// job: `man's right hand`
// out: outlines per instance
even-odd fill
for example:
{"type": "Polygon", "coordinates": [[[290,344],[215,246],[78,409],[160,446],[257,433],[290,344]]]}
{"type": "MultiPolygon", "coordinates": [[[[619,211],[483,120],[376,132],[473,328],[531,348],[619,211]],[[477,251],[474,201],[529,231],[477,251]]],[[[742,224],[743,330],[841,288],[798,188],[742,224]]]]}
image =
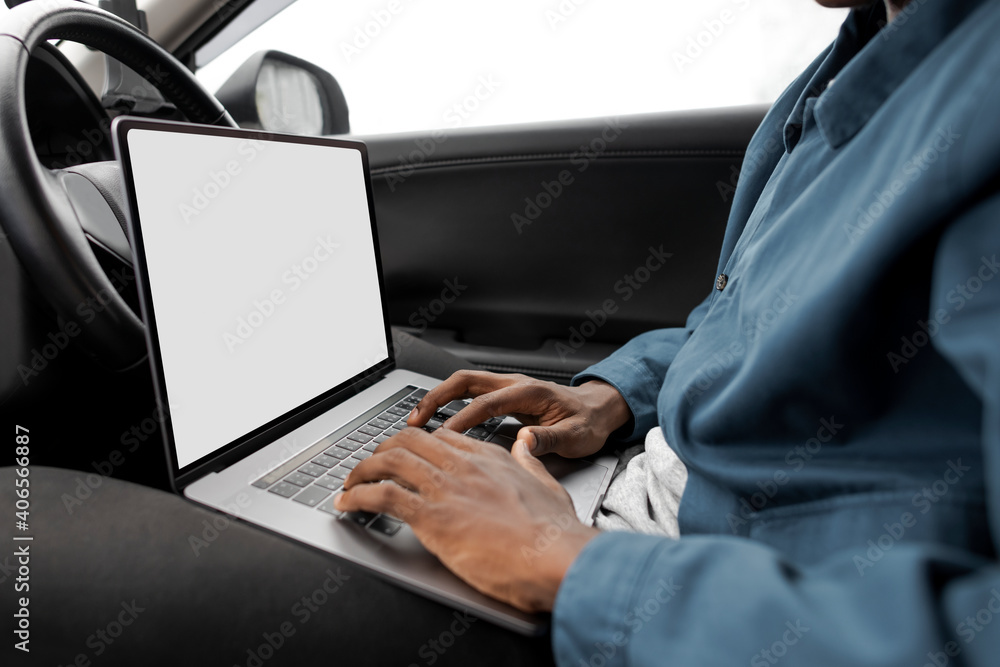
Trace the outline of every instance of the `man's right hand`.
{"type": "Polygon", "coordinates": [[[523,440],[532,454],[536,456],[552,452],[571,458],[587,456],[597,452],[604,444],[610,434],[630,421],[633,415],[621,394],[610,384],[597,380],[587,382],[578,387],[568,387],[518,374],[501,374],[479,371],[459,371],[425,395],[408,418],[408,425],[422,427],[438,409],[457,399],[473,398],[468,406],[446,421],[443,427],[460,433],[492,417],[511,415],[526,425],[518,433],[517,440],[523,440]]]}

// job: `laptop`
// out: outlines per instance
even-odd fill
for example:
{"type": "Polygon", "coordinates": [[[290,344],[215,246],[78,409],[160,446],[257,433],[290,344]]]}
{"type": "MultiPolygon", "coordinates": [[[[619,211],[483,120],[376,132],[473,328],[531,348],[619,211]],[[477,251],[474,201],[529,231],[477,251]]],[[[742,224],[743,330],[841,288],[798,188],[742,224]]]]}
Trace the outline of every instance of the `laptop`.
{"type": "MultiPolygon", "coordinates": [[[[337,513],[332,501],[350,470],[402,427],[411,407],[441,380],[396,368],[388,319],[366,146],[360,142],[121,117],[113,125],[115,148],[124,173],[130,235],[157,401],[164,413],[163,430],[172,488],[188,499],[354,563],[425,596],[524,634],[540,634],[547,628],[547,616],[527,614],[481,594],[457,578],[421,545],[407,525],[387,515],[337,513]]],[[[549,455],[542,460],[570,493],[579,519],[591,523],[607,488],[616,462],[613,456],[577,461],[549,455]]],[[[468,431],[469,436],[510,447],[519,425],[512,418],[495,418],[468,431]]],[[[427,427],[432,428],[464,405],[453,401],[427,427]]]]}

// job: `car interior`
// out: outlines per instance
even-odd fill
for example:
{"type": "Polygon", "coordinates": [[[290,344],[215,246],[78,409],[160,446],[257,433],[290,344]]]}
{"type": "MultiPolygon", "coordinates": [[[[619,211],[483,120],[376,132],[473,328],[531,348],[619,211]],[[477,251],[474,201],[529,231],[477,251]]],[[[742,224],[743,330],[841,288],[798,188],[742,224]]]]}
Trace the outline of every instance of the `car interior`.
{"type": "MultiPolygon", "coordinates": [[[[714,3],[589,2],[587,0],[507,0],[529,14],[503,15],[507,4],[435,0],[432,9],[409,0],[5,0],[0,8],[0,411],[8,430],[5,442],[12,463],[0,463],[0,480],[15,509],[6,519],[15,546],[0,554],[0,584],[15,589],[13,557],[39,554],[32,572],[31,625],[36,653],[18,664],[116,664],[114,652],[100,658],[141,613],[135,628],[118,645],[130,664],[245,664],[248,667],[327,661],[344,664],[550,664],[567,653],[558,644],[564,610],[585,610],[596,622],[616,631],[619,610],[635,607],[624,619],[632,634],[615,633],[615,645],[596,641],[580,622],[567,623],[589,651],[593,643],[593,666],[631,661],[627,643],[648,622],[649,603],[667,603],[658,596],[644,603],[628,577],[639,581],[639,568],[622,567],[619,555],[653,563],[642,551],[622,548],[608,567],[591,577],[582,541],[569,553],[561,548],[575,525],[595,540],[613,537],[605,524],[589,524],[605,501],[604,511],[614,512],[613,501],[622,483],[608,492],[614,474],[629,470],[617,479],[654,481],[632,495],[638,507],[656,509],[657,499],[646,492],[668,474],[656,468],[655,446],[677,463],[669,472],[676,507],[684,499],[711,500],[730,492],[718,479],[735,480],[733,466],[720,464],[718,477],[697,474],[713,468],[688,459],[670,431],[665,409],[672,390],[684,385],[668,382],[658,401],[659,421],[646,403],[631,401],[627,381],[639,378],[644,397],[653,375],[621,354],[615,361],[620,374],[577,390],[523,395],[554,413],[563,404],[535,396],[608,397],[555,437],[555,428],[525,437],[516,420],[527,422],[544,411],[522,414],[464,411],[483,419],[460,436],[443,423],[465,409],[464,399],[494,389],[467,388],[448,395],[427,413],[422,369],[401,368],[386,395],[359,407],[363,394],[383,379],[390,361],[379,355],[373,363],[364,350],[354,352],[357,366],[304,403],[286,389],[291,383],[269,382],[291,404],[271,422],[240,405],[253,427],[238,426],[240,438],[192,453],[182,465],[159,397],[167,393],[155,324],[167,319],[149,318],[150,330],[142,312],[151,312],[145,210],[142,231],[125,137],[115,130],[134,124],[157,125],[150,120],[225,128],[224,133],[196,127],[191,133],[230,139],[246,136],[233,130],[299,135],[275,139],[288,144],[355,148],[354,176],[367,166],[377,240],[364,257],[367,283],[350,264],[352,295],[385,294],[385,314],[397,348],[409,335],[443,350],[473,366],[500,374],[516,374],[569,386],[576,376],[646,331],[684,326],[690,312],[712,294],[735,294],[732,320],[716,320],[717,330],[737,335],[747,318],[737,273],[717,264],[740,175],[767,163],[767,196],[744,194],[766,180],[763,168],[739,196],[730,235],[750,209],[757,220],[772,213],[783,183],[770,169],[780,154],[783,171],[802,181],[799,163],[790,164],[783,147],[796,135],[794,119],[784,126],[785,145],[767,112],[782,90],[802,91],[799,105],[813,115],[813,90],[826,90],[845,75],[826,70],[863,16],[861,4],[836,0],[720,0],[714,3]],[[454,533],[488,553],[490,564],[507,566],[494,589],[480,587],[449,560],[448,546],[426,538],[422,525],[454,533]],[[520,546],[527,563],[519,572],[547,575],[552,589],[546,604],[516,609],[495,591],[516,584],[513,549],[520,546]],[[471,469],[480,485],[433,508],[433,485],[409,484],[391,460],[408,456],[407,465],[432,469],[442,480],[462,482],[471,469]],[[448,512],[456,507],[488,512],[521,530],[540,515],[557,535],[540,534],[534,546],[519,538],[503,539],[479,513],[473,520],[448,512]],[[496,63],[519,58],[526,70],[509,69],[494,78],[489,65],[461,63],[463,46],[481,39],[496,63]],[[322,522],[319,539],[309,540],[280,528],[290,515],[307,505],[322,522]],[[503,500],[527,496],[531,484],[543,489],[537,496],[566,502],[534,506],[510,521],[503,500]],[[529,481],[522,488],[486,466],[466,463],[486,453],[529,481]],[[563,485],[559,466],[588,480],[589,506],[563,485]],[[424,35],[428,53],[420,54],[413,36],[446,10],[452,16],[440,22],[441,34],[424,35]],[[309,21],[308,7],[327,20],[336,11],[353,12],[343,25],[294,25],[309,21]],[[805,77],[785,88],[812,60],[825,77],[819,89],[805,77]],[[256,493],[263,521],[228,500],[256,493]],[[406,449],[445,453],[444,474],[406,449]],[[555,547],[549,554],[567,557],[556,567],[532,565],[532,554],[555,547]],[[546,60],[526,48],[529,32],[547,42],[546,60]],[[625,85],[637,89],[642,103],[615,103],[625,85]],[[367,552],[325,548],[323,541],[362,543],[367,552]],[[520,87],[509,76],[536,69],[538,80],[520,87]],[[604,103],[574,107],[568,88],[586,89],[580,98],[604,103]],[[814,59],[841,29],[840,38],[826,62],[814,59]],[[503,622],[505,608],[531,618],[520,625],[503,622]],[[29,513],[34,526],[49,521],[38,540],[27,534],[29,513]],[[324,621],[301,629],[331,599],[324,621]],[[728,79],[708,79],[710,68],[730,68],[728,79]],[[748,70],[767,72],[768,82],[749,81],[748,70]],[[378,66],[399,70],[383,79],[372,77],[378,66]],[[412,497],[409,515],[389,511],[412,497]],[[283,39],[268,43],[280,22],[286,28],[283,39]],[[465,589],[447,597],[442,584],[456,584],[465,589]],[[811,11],[827,23],[799,21],[811,11]],[[450,42],[442,34],[461,31],[463,39],[450,42]],[[631,431],[634,442],[626,445],[615,438],[631,431]],[[162,605],[148,614],[143,607],[150,599],[162,605]],[[569,598],[575,590],[589,591],[591,598],[569,598]],[[429,498],[433,509],[441,514],[421,514],[429,498]],[[497,80],[503,80],[497,99],[490,99],[497,80]],[[577,566],[582,584],[566,573],[577,566]],[[603,23],[616,11],[622,23],[603,23]],[[412,114],[413,123],[388,121],[412,114]],[[269,501],[286,503],[270,514],[269,501]],[[627,461],[648,445],[647,456],[627,461]],[[93,622],[95,635],[80,634],[93,622]],[[372,650],[370,662],[356,658],[372,650]],[[287,641],[300,629],[299,643],[287,641]]],[[[739,498],[763,532],[784,533],[820,552],[813,515],[824,511],[826,497],[760,517],[760,511],[774,493],[756,483],[767,498],[762,504],[739,498]]],[[[833,591],[826,579],[799,578],[798,564],[762,558],[756,567],[779,573],[793,589],[812,588],[852,613],[856,583],[833,591]]],[[[781,601],[782,594],[749,578],[751,558],[740,556],[732,570],[742,578],[729,592],[743,596],[755,585],[764,593],[741,611],[749,617],[781,601]]],[[[854,619],[837,631],[866,642],[873,660],[892,658],[893,635],[875,636],[867,621],[854,619]]],[[[687,335],[698,347],[699,356],[685,359],[688,368],[710,373],[706,360],[717,357],[718,338],[670,331],[661,349],[681,349],[675,342],[687,335]]],[[[948,585],[958,564],[986,570],[949,544],[940,545],[938,570],[915,574],[948,585]]],[[[711,662],[715,643],[738,636],[722,623],[708,633],[691,623],[674,626],[699,637],[705,651],[697,659],[711,662]]],[[[177,262],[169,268],[207,281],[226,280],[225,257],[216,265],[177,262]]],[[[874,6],[863,34],[867,44],[876,42],[875,18],[883,39],[894,12],[874,6]]],[[[242,382],[237,364],[216,366],[247,397],[267,381],[242,382]]],[[[788,395],[760,390],[760,375],[748,370],[739,375],[754,384],[749,396],[763,396],[776,405],[788,395]]],[[[336,345],[336,327],[351,326],[351,314],[330,303],[330,341],[336,345]]],[[[364,221],[364,179],[356,177],[351,222],[364,221]]],[[[218,389],[204,370],[213,360],[198,364],[186,387],[218,389]]],[[[358,329],[366,344],[382,332],[376,308],[358,329]]],[[[884,568],[863,583],[868,591],[894,591],[884,568]]],[[[767,419],[738,420],[718,410],[705,423],[762,425],[767,419]]],[[[239,259],[243,277],[266,275],[247,252],[239,259]]],[[[940,612],[957,610],[969,591],[953,588],[940,612]]],[[[765,251],[739,255],[745,263],[773,269],[765,251]]],[[[818,651],[832,650],[825,638],[840,620],[838,613],[816,617],[829,620],[818,651]]],[[[256,244],[257,256],[278,256],[273,239],[256,244]]],[[[201,313],[223,312],[216,302],[243,298],[203,299],[201,313]]],[[[284,352],[293,347],[280,338],[281,360],[270,367],[295,368],[284,352]]],[[[185,326],[196,299],[176,299],[185,326]]],[[[215,416],[211,405],[197,405],[201,427],[215,416]]],[[[313,172],[325,182],[337,180],[330,163],[313,172]]],[[[713,391],[745,401],[747,393],[717,385],[713,391]]],[[[957,662],[981,660],[982,640],[957,662]]],[[[719,534],[720,540],[759,539],[759,533],[719,534]]],[[[207,189],[193,192],[192,206],[214,197],[207,189]]],[[[864,458],[865,471],[886,467],[880,458],[864,458]]],[[[27,646],[27,614],[14,616],[27,646]]],[[[908,545],[899,547],[896,563],[916,563],[915,572],[925,561],[901,559],[908,545]]],[[[656,584],[674,592],[675,580],[667,573],[656,584]]],[[[741,449],[740,459],[749,471],[760,467],[741,449]]],[[[845,500],[852,508],[868,503],[869,494],[845,500]]],[[[902,499],[910,470],[897,471],[902,499]]],[[[693,543],[709,532],[682,528],[693,543]]],[[[690,571],[710,565],[698,551],[690,571]]],[[[710,520],[721,526],[723,512],[710,507],[710,520]]],[[[707,608],[720,609],[718,595],[708,595],[707,608]]],[[[835,521],[851,525],[855,514],[836,515],[835,521]]],[[[812,235],[802,242],[827,253],[812,235]]],[[[693,600],[701,591],[692,586],[682,595],[693,600]]],[[[648,542],[666,555],[674,546],[648,542]]],[[[156,155],[155,167],[165,171],[163,153],[156,155]]],[[[886,622],[898,630],[905,614],[886,622]]],[[[28,596],[10,604],[27,610],[28,596]]],[[[939,362],[932,354],[922,357],[928,367],[939,362]]],[[[765,497],[746,482],[749,497],[765,497]]],[[[862,156],[875,171],[883,162],[862,156]]],[[[787,217],[801,233],[800,215],[787,217]]],[[[332,367],[316,363],[314,377],[332,367]]],[[[946,617],[932,619],[946,632],[946,617]]],[[[815,265],[799,261],[815,278],[815,265]]],[[[672,373],[684,366],[670,358],[672,373]]],[[[830,199],[817,200],[825,213],[830,199]]],[[[874,413],[884,407],[861,404],[874,413]]]]}
{"type": "Polygon", "coordinates": [[[67,442],[66,447],[36,449],[31,463],[88,471],[125,442],[137,444],[113,476],[163,488],[162,450],[125,223],[125,205],[109,132],[111,118],[121,114],[362,139],[368,145],[376,215],[391,324],[492,371],[521,373],[562,383],[644,330],[679,325],[711,286],[731,196],[748,141],[767,109],[760,105],[407,133],[351,134],[350,104],[333,75],[316,65],[281,51],[263,51],[250,58],[214,93],[191,75],[200,48],[231,36],[264,2],[148,2],[141,13],[131,1],[101,0],[100,7],[73,1],[21,3],[4,17],[0,127],[0,167],[6,178],[0,203],[0,301],[2,305],[0,403],[8,416],[35,424],[47,442],[67,442]]]}

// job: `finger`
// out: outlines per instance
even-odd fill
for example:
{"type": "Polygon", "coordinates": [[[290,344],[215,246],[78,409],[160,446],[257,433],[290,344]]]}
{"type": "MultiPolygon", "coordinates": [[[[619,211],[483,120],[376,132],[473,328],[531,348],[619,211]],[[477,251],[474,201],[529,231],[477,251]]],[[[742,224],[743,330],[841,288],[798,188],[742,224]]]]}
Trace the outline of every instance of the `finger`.
{"type": "Polygon", "coordinates": [[[403,488],[396,484],[387,483],[383,484],[363,484],[336,495],[335,506],[338,510],[346,512],[357,511],[363,511],[388,514],[413,525],[416,521],[418,511],[425,505],[426,500],[417,493],[403,488]]]}
{"type": "Polygon", "coordinates": [[[514,444],[512,448],[511,453],[516,462],[523,468],[530,473],[547,487],[553,490],[557,490],[561,493],[565,492],[562,486],[548,471],[542,462],[532,455],[529,451],[525,441],[518,439],[514,444]]]}
{"type": "Polygon", "coordinates": [[[526,383],[517,383],[477,396],[462,410],[444,423],[443,428],[458,432],[462,432],[492,417],[502,416],[514,413],[535,416],[541,413],[547,405],[545,399],[549,394],[548,389],[541,385],[526,383]]]}
{"type": "Polygon", "coordinates": [[[439,469],[451,471],[458,469],[461,461],[468,458],[467,452],[473,451],[474,446],[480,444],[468,437],[453,433],[449,434],[461,439],[448,442],[442,440],[439,429],[432,434],[421,429],[411,428],[406,428],[402,432],[380,444],[375,450],[376,454],[387,453],[396,449],[404,449],[423,459],[439,469]]]}
{"type": "Polygon", "coordinates": [[[412,426],[423,426],[438,409],[453,400],[472,397],[481,394],[489,392],[516,381],[516,376],[495,374],[491,372],[462,370],[455,373],[425,395],[411,413],[408,419],[408,424],[412,426]]]}
{"type": "Polygon", "coordinates": [[[415,490],[423,495],[433,496],[434,491],[442,487],[447,480],[444,473],[425,459],[404,448],[399,448],[377,454],[361,462],[348,476],[344,483],[344,488],[349,490],[359,485],[386,480],[390,480],[403,487],[415,490]]]}
{"type": "Polygon", "coordinates": [[[456,450],[453,457],[466,461],[470,459],[472,454],[481,453],[493,449],[506,454],[506,450],[500,446],[474,439],[461,433],[455,431],[439,429],[430,434],[434,437],[445,442],[449,446],[456,450]]]}
{"type": "Polygon", "coordinates": [[[547,453],[556,452],[566,455],[573,451],[575,445],[580,443],[585,434],[579,421],[571,418],[563,420],[552,426],[526,426],[521,428],[517,435],[517,439],[524,442],[530,454],[537,457],[547,453]]]}

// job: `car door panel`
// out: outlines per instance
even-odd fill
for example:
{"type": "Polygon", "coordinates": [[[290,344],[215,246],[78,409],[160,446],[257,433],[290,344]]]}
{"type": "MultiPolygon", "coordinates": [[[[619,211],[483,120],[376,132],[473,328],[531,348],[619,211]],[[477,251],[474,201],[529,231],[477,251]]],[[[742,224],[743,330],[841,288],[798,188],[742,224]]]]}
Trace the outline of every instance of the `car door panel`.
{"type": "Polygon", "coordinates": [[[760,106],[707,111],[681,112],[570,122],[367,138],[391,323],[411,329],[476,362],[501,370],[523,370],[562,381],[644,330],[680,324],[711,287],[732,191],[746,146],[766,110],[760,106]]]}

